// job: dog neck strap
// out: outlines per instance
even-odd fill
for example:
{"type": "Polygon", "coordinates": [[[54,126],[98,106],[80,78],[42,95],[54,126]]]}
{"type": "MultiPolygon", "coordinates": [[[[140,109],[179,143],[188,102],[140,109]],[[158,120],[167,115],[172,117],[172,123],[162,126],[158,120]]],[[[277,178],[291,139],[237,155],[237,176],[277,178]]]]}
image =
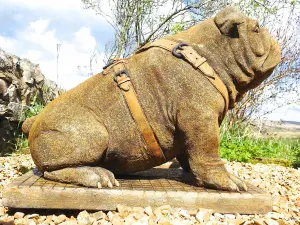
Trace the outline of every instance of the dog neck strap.
{"type": "Polygon", "coordinates": [[[196,52],[192,47],[185,43],[181,42],[180,43],[165,39],[161,39],[150,43],[146,45],[137,51],[137,53],[141,52],[148,49],[152,47],[158,47],[166,50],[171,52],[175,57],[180,58],[185,60],[192,65],[195,69],[200,70],[215,88],[220,92],[224,99],[225,103],[225,107],[224,114],[228,111],[229,104],[229,100],[228,91],[224,83],[223,82],[211,66],[207,62],[206,58],[203,57],[196,52]]]}
{"type": "Polygon", "coordinates": [[[128,71],[126,69],[125,65],[127,62],[123,59],[119,60],[119,59],[110,64],[103,72],[105,74],[111,71],[114,71],[114,80],[122,91],[122,93],[132,116],[135,122],[143,137],[148,150],[150,150],[155,157],[159,160],[159,163],[163,163],[167,161],[165,157],[163,152],[160,147],[152,129],[148,122],[139,102],[133,85],[130,79],[128,71]]]}

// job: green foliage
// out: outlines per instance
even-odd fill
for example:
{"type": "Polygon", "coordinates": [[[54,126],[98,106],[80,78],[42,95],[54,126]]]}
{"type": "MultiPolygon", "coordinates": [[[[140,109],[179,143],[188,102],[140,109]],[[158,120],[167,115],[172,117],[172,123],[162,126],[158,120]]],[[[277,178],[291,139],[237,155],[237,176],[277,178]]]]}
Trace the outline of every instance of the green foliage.
{"type": "MultiPolygon", "coordinates": [[[[18,153],[23,153],[27,151],[29,147],[28,144],[28,140],[26,136],[21,132],[20,131],[20,125],[22,124],[19,124],[19,130],[18,128],[15,134],[16,137],[15,140],[13,152],[18,153]]],[[[44,104],[34,100],[28,109],[24,111],[23,115],[22,115],[24,120],[27,118],[29,118],[38,114],[42,111],[45,106],[44,104]]]]}
{"type": "Polygon", "coordinates": [[[43,103],[35,102],[33,103],[32,103],[28,110],[26,110],[25,114],[25,118],[27,118],[37,115],[42,111],[45,106],[43,103]]]}
{"type": "Polygon", "coordinates": [[[14,152],[18,154],[22,154],[26,152],[28,149],[29,148],[28,141],[27,137],[22,133],[21,134],[20,133],[16,139],[16,142],[14,148],[14,152]]]}
{"type": "Polygon", "coordinates": [[[171,30],[171,34],[175,34],[184,30],[184,26],[183,22],[180,22],[176,23],[172,28],[171,26],[170,32],[171,30]]]}
{"type": "Polygon", "coordinates": [[[285,139],[263,138],[256,138],[250,135],[250,129],[247,125],[237,122],[229,127],[227,121],[224,121],[221,128],[221,138],[220,149],[221,157],[230,161],[251,162],[253,163],[258,162],[272,163],[281,164],[285,166],[300,166],[300,140],[296,139],[285,139]]]}

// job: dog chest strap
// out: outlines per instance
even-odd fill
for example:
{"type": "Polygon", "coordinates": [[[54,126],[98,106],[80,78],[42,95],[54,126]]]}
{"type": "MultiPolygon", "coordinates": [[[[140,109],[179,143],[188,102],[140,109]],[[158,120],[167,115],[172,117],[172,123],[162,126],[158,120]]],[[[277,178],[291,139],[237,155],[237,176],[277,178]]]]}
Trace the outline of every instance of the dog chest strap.
{"type": "Polygon", "coordinates": [[[125,99],[132,116],[144,139],[147,147],[153,154],[155,156],[161,160],[161,162],[166,162],[165,157],[157,141],[151,126],[150,126],[138,100],[137,95],[135,91],[129,76],[128,72],[125,67],[124,63],[119,63],[112,66],[115,73],[114,80],[122,91],[122,93],[125,99]]]}
{"type": "Polygon", "coordinates": [[[225,103],[225,113],[228,109],[229,105],[229,98],[227,89],[225,85],[211,66],[207,62],[206,58],[200,55],[195,51],[193,47],[185,43],[181,42],[180,43],[169,40],[163,39],[158,40],[146,45],[136,52],[138,53],[141,52],[152,47],[158,47],[166,50],[172,52],[172,54],[178,58],[181,58],[185,60],[189,63],[196,69],[200,70],[215,88],[220,92],[224,99],[225,103]]]}

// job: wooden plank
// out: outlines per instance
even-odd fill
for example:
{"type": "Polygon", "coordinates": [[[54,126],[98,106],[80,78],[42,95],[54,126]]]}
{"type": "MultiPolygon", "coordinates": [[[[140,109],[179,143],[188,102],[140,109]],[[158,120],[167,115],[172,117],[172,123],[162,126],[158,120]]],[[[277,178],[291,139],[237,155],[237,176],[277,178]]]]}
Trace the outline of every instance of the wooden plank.
{"type": "Polygon", "coordinates": [[[31,187],[39,178],[40,180],[40,176],[34,175],[34,174],[32,175],[27,179],[23,182],[18,185],[19,188],[24,188],[31,187]]]}
{"type": "MultiPolygon", "coordinates": [[[[265,213],[272,210],[272,199],[271,195],[264,193],[248,184],[250,192],[236,192],[236,193],[212,190],[199,187],[180,182],[181,178],[177,173],[177,178],[173,179],[176,174],[176,169],[168,169],[174,175],[169,179],[165,179],[160,176],[156,179],[145,172],[146,176],[140,175],[134,177],[119,179],[120,187],[98,189],[94,188],[87,188],[69,184],[64,184],[45,180],[37,175],[31,174],[28,179],[21,184],[9,186],[4,190],[3,197],[3,204],[8,207],[15,208],[36,208],[59,209],[71,209],[78,210],[82,209],[91,210],[115,210],[117,204],[121,204],[133,207],[138,206],[145,207],[149,205],[155,207],[167,204],[173,207],[182,207],[186,209],[191,213],[195,213],[198,208],[209,208],[220,213],[235,213],[246,214],[265,213]]],[[[162,171],[164,175],[168,175],[168,171],[162,171]]]]}
{"type": "Polygon", "coordinates": [[[54,189],[59,190],[64,190],[66,185],[65,183],[56,183],[54,187],[54,189]]]}
{"type": "Polygon", "coordinates": [[[52,189],[56,184],[56,182],[52,181],[46,181],[42,186],[42,188],[48,189],[52,189]]]}

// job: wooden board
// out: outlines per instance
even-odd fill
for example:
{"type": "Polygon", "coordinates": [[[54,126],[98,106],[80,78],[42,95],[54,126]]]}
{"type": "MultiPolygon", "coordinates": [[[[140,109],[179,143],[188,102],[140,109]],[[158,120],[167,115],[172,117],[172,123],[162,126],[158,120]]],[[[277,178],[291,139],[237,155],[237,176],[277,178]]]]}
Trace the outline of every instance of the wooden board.
{"type": "Polygon", "coordinates": [[[149,205],[152,207],[156,207],[164,205],[170,205],[173,207],[181,207],[187,210],[191,213],[195,213],[200,208],[209,208],[220,213],[233,213],[248,214],[265,213],[272,210],[272,199],[271,195],[265,193],[260,189],[248,184],[249,192],[238,192],[234,193],[230,192],[213,190],[194,186],[190,175],[177,168],[153,168],[153,169],[117,178],[120,183],[120,187],[97,189],[61,183],[45,180],[39,172],[34,170],[14,180],[10,185],[6,187],[3,193],[3,205],[12,208],[41,208],[45,209],[104,210],[115,210],[117,204],[121,204],[133,207],[138,206],[145,207],[149,205]]]}

